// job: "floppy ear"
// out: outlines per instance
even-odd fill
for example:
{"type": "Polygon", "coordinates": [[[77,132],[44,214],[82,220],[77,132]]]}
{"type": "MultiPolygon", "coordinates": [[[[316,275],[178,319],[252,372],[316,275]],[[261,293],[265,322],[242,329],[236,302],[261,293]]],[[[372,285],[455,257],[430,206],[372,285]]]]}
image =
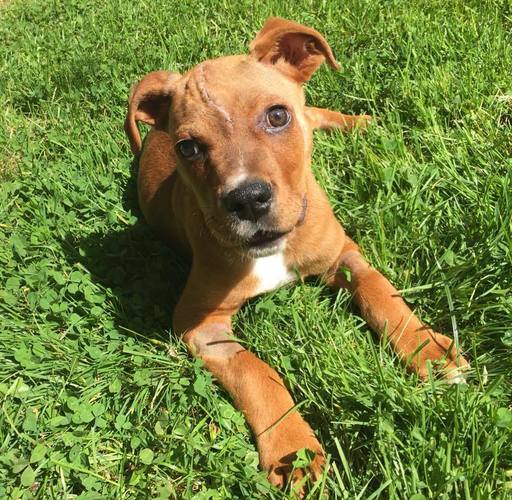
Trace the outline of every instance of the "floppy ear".
{"type": "Polygon", "coordinates": [[[143,79],[133,86],[130,93],[128,110],[124,126],[125,132],[129,140],[133,154],[137,156],[140,152],[142,143],[139,130],[136,122],[141,121],[153,126],[164,127],[167,123],[172,91],[175,82],[180,76],[179,74],[166,71],[156,71],[146,75],[143,79]]]}
{"type": "Polygon", "coordinates": [[[313,29],[285,19],[275,17],[269,18],[250,45],[250,54],[262,62],[274,65],[298,82],[302,83],[309,80],[318,67],[326,60],[331,67],[335,69],[339,68],[329,45],[320,33],[313,29]],[[289,63],[283,67],[282,61],[289,63]]]}

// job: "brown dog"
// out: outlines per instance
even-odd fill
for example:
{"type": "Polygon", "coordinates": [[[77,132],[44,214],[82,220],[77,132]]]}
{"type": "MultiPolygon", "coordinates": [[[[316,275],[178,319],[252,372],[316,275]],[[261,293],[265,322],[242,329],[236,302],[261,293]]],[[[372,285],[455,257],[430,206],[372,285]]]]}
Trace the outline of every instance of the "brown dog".
{"type": "MultiPolygon", "coordinates": [[[[134,154],[139,156],[139,203],[148,222],[172,245],[192,255],[192,267],[184,292],[174,312],[174,330],[180,333],[193,355],[198,356],[228,391],[245,416],[256,438],[262,468],[268,471],[271,482],[282,487],[289,478],[296,451],[304,447],[317,452],[309,470],[317,478],[324,463],[322,448],[308,424],[292,408],[295,404],[278,374],[237,342],[231,331],[231,318],[248,299],[300,277],[319,275],[332,287],[348,287],[366,322],[378,333],[386,336],[405,363],[423,377],[428,375],[427,360],[439,360],[450,379],[457,380],[468,363],[456,352],[450,339],[424,326],[400,297],[396,289],[364,260],[357,245],[346,235],[311,171],[312,130],[316,128],[348,130],[367,123],[369,116],[348,116],[332,111],[306,106],[302,86],[325,59],[332,68],[338,67],[328,43],[317,31],[290,21],[272,17],[252,41],[249,55],[223,57],[203,62],[184,75],[163,71],[150,73],[137,84],[131,93],[125,127],[134,154]],[[153,125],[142,149],[137,120],[153,125]]],[[[304,471],[293,471],[292,481],[303,477],[304,471]]]]}

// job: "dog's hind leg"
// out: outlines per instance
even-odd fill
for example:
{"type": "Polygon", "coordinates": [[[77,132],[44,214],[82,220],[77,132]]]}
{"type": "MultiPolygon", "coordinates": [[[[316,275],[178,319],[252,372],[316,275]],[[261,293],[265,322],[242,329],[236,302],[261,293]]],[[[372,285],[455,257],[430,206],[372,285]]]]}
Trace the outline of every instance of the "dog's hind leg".
{"type": "Polygon", "coordinates": [[[312,129],[318,129],[327,130],[338,129],[345,132],[357,127],[365,129],[372,120],[372,117],[368,115],[347,115],[339,112],[321,108],[311,107],[306,107],[306,116],[312,129]]]}

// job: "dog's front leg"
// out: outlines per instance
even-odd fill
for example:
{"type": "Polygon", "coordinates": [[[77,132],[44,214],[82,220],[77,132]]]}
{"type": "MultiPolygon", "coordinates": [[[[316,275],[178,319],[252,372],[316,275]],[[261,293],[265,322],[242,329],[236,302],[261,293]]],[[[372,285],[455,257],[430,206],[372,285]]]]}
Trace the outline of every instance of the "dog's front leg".
{"type": "Polygon", "coordinates": [[[298,450],[308,448],[316,454],[308,470],[315,480],[321,473],[324,462],[323,451],[312,430],[294,407],[294,403],[277,372],[242,346],[231,334],[231,317],[218,312],[200,315],[200,321],[191,328],[191,318],[199,316],[191,312],[194,308],[180,302],[175,313],[174,325],[176,330],[184,333],[183,337],[191,353],[203,361],[205,366],[229,393],[236,405],[243,413],[255,437],[259,453],[261,467],[268,472],[270,482],[279,487],[284,487],[290,479],[294,484],[304,476],[304,470],[295,470],[291,478],[292,464],[298,450]],[[182,315],[183,311],[187,311],[187,316],[182,315]]]}
{"type": "Polygon", "coordinates": [[[338,129],[344,132],[350,131],[354,128],[359,127],[365,129],[372,120],[372,117],[368,115],[347,115],[339,112],[321,108],[313,107],[306,107],[306,117],[312,129],[318,129],[327,130],[338,129]]]}
{"type": "Polygon", "coordinates": [[[440,361],[447,379],[453,382],[461,381],[462,373],[469,365],[460,354],[451,339],[432,330],[420,321],[402,299],[399,293],[383,275],[369,265],[367,261],[362,257],[356,244],[347,237],[337,265],[337,272],[331,276],[330,285],[348,288],[352,293],[363,317],[374,331],[382,335],[386,335],[395,350],[411,369],[415,370],[423,379],[428,376],[428,361],[440,361]]]}

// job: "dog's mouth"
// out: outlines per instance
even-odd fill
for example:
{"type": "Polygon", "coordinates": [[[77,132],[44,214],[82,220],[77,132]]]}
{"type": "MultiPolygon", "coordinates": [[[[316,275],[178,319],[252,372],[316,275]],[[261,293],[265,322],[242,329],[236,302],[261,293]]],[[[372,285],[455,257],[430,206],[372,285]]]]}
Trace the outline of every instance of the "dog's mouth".
{"type": "Polygon", "coordinates": [[[255,249],[269,247],[273,246],[280,242],[290,231],[279,232],[281,231],[276,231],[258,230],[252,237],[247,240],[247,246],[251,249],[255,249]]]}

